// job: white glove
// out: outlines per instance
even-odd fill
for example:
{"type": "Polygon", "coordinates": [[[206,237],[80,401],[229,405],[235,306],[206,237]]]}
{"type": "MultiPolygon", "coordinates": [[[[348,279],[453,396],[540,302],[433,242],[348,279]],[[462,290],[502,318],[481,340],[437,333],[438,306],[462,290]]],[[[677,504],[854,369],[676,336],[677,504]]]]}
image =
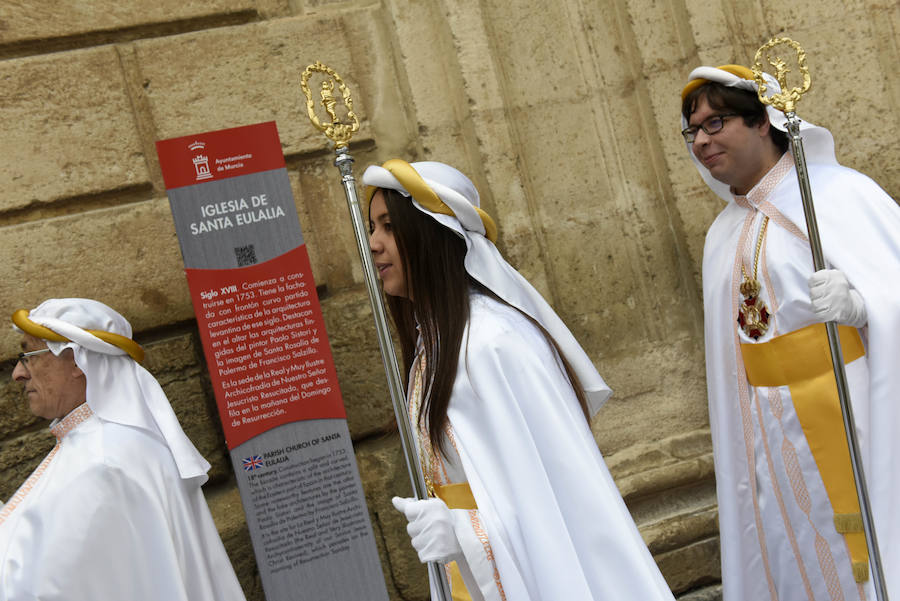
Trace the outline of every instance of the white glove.
{"type": "Polygon", "coordinates": [[[812,308],[818,319],[823,322],[834,321],[844,325],[855,327],[862,327],[867,321],[867,315],[864,302],[860,294],[856,290],[851,288],[845,274],[839,270],[825,269],[816,272],[808,278],[808,283],[812,308]]]}
{"type": "Polygon", "coordinates": [[[395,508],[406,516],[409,522],[407,528],[408,533],[422,563],[433,562],[445,563],[463,558],[462,550],[454,530],[452,513],[442,499],[435,498],[424,500],[395,497],[391,500],[395,508]]]}

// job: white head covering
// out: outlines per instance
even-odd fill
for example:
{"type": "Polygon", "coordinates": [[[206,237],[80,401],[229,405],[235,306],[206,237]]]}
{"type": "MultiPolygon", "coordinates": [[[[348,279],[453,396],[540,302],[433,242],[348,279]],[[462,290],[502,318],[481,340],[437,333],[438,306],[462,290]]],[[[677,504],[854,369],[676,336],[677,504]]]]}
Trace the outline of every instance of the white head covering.
{"type": "MultiPolygon", "coordinates": [[[[596,413],[611,393],[589,358],[564,323],[532,285],[507,262],[486,235],[485,223],[476,208],[480,206],[479,195],[472,181],[455,168],[442,163],[429,161],[409,164],[454,215],[448,215],[428,210],[413,196],[414,206],[461,236],[466,242],[465,268],[470,275],[505,301],[539,322],[552,337],[575,372],[587,396],[591,417],[596,413]]],[[[383,167],[374,165],[367,168],[362,177],[363,184],[376,188],[394,189],[409,198],[410,194],[395,174],[383,167]]]]}
{"type": "Polygon", "coordinates": [[[47,340],[47,345],[56,356],[67,348],[73,349],[75,362],[86,377],[86,401],[93,413],[104,420],[143,429],[161,438],[170,450],[183,479],[202,477],[204,482],[210,466],[184,433],[166,396],[156,379],[124,350],[99,338],[88,330],[112,333],[130,340],[133,330],[125,318],[105,304],[89,299],[68,298],[48,300],[29,312],[28,319],[68,339],[64,342],[47,340]]]}
{"type": "MultiPolygon", "coordinates": [[[[758,85],[755,80],[747,78],[752,77],[750,69],[737,65],[724,65],[720,67],[701,66],[696,68],[689,74],[688,87],[694,81],[719,83],[728,87],[733,87],[750,91],[756,94],[758,90],[758,85]]],[[[833,135],[825,128],[802,120],[800,127],[805,157],[809,163],[838,164],[835,155],[833,135]]],[[[707,185],[722,199],[728,201],[733,197],[728,185],[713,178],[709,171],[693,154],[691,144],[685,143],[688,153],[707,185]]],[[[771,124],[780,131],[787,132],[787,119],[785,114],[768,104],[766,110],[771,124]]],[[[769,73],[763,73],[767,88],[768,97],[782,92],[779,83],[769,73]]],[[[687,120],[681,115],[682,130],[688,126],[687,120]]],[[[681,97],[686,96],[687,86],[681,97]]]]}

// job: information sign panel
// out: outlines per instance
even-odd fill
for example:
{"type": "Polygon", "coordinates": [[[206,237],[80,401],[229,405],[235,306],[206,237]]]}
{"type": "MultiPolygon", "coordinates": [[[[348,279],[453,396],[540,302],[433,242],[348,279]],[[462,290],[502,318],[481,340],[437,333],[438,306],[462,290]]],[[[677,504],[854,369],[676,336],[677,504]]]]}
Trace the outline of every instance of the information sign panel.
{"type": "Polygon", "coordinates": [[[346,420],[346,415],[275,123],[270,122],[160,141],[157,149],[181,249],[202,344],[267,600],[388,600],[346,420]]]}

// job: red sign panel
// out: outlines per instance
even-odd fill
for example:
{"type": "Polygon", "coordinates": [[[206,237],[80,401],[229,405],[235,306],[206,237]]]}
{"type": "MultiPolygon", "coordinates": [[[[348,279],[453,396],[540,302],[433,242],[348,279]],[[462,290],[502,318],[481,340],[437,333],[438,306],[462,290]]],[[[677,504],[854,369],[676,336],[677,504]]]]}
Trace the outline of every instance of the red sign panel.
{"type": "Polygon", "coordinates": [[[275,123],[275,121],[260,124],[240,127],[165,140],[157,144],[161,167],[167,191],[185,186],[286,167],[275,123]]]}
{"type": "Polygon", "coordinates": [[[346,417],[320,307],[305,246],[301,246],[281,256],[258,265],[237,270],[214,270],[190,269],[186,271],[205,353],[228,446],[232,448],[257,435],[279,425],[299,420],[346,417]]]}

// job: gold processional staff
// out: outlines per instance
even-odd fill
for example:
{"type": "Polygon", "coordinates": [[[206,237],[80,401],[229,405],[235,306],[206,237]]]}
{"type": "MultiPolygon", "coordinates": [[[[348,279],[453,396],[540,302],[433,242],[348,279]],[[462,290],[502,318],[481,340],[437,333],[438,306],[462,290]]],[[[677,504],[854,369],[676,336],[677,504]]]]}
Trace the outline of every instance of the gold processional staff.
{"type": "MultiPolygon", "coordinates": [[[[359,130],[359,121],[353,110],[350,90],[334,70],[318,61],[306,68],[301,77],[301,88],[306,98],[309,120],[335,144],[335,164],[339,169],[366,283],[373,314],[378,340],[407,468],[416,499],[428,499],[424,476],[418,461],[411,427],[407,418],[404,390],[400,376],[399,364],[388,326],[386,313],[369,247],[366,223],[358,199],[352,168],[353,159],[348,150],[350,138],[359,130]],[[315,72],[328,76],[322,82],[320,92],[321,102],[330,120],[324,123],[319,120],[309,84],[310,79],[315,72]],[[346,108],[348,123],[343,123],[337,112],[338,99],[335,95],[335,83],[346,108]]],[[[442,565],[436,562],[428,562],[428,571],[432,590],[437,594],[437,601],[452,601],[446,574],[442,565]]]]}
{"type": "MultiPolygon", "coordinates": [[[[814,208],[802,138],[800,134],[800,121],[795,112],[795,106],[812,85],[806,61],[806,53],[798,43],[788,38],[773,38],[757,50],[752,71],[759,87],[758,94],[760,101],[784,113],[787,120],[787,127],[796,168],[815,271],[826,269],[814,208]],[[787,74],[791,71],[786,62],[773,50],[780,46],[786,46],[795,51],[799,70],[802,77],[802,86],[789,88],[787,82],[787,74]],[[774,76],[781,88],[781,93],[767,95],[767,84],[763,77],[762,61],[764,57],[775,72],[774,76]]],[[[883,568],[874,528],[863,466],[857,440],[855,423],[844,366],[844,361],[838,334],[837,323],[832,321],[825,324],[830,349],[840,405],[863,526],[869,556],[874,587],[878,601],[889,601],[883,578],[883,568]]]]}

